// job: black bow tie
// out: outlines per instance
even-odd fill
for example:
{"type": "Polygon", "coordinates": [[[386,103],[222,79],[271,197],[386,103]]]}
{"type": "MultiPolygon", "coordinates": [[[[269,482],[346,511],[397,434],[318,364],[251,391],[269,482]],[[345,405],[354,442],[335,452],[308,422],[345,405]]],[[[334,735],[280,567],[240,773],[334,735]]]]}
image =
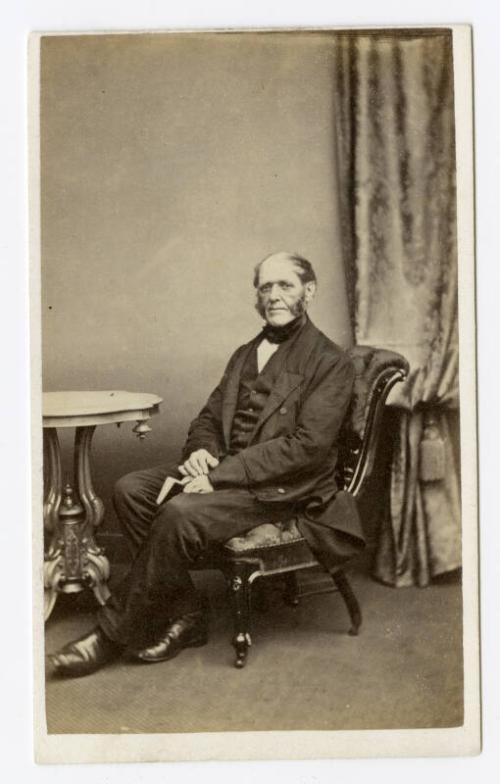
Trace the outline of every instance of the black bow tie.
{"type": "Polygon", "coordinates": [[[262,337],[266,339],[271,343],[276,344],[282,343],[296,333],[300,329],[304,322],[304,316],[300,316],[284,325],[280,326],[273,326],[269,324],[265,325],[262,331],[262,337]]]}

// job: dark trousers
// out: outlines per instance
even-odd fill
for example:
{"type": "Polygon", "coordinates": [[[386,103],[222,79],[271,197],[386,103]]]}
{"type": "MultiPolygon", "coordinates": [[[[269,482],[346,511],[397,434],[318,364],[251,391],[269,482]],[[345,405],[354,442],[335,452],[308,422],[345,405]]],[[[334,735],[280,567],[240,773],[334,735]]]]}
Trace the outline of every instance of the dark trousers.
{"type": "Polygon", "coordinates": [[[244,533],[261,524],[289,518],[296,512],[293,505],[280,504],[278,514],[275,505],[265,505],[245,489],[227,489],[205,494],[178,494],[157,508],[156,498],[166,476],[172,473],[172,466],[160,466],[155,468],[131,473],[121,478],[115,488],[114,505],[133,552],[134,560],[129,573],[108,602],[99,612],[98,620],[106,635],[121,645],[131,648],[144,647],[154,642],[164,633],[169,621],[201,608],[201,599],[195,588],[189,573],[195,561],[213,545],[244,533]]]}

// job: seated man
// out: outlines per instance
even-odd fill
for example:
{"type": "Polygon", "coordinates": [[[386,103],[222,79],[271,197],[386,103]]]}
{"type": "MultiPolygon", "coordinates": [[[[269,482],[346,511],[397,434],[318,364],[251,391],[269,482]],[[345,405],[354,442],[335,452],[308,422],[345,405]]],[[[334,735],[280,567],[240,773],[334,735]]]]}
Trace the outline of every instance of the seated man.
{"type": "Polygon", "coordinates": [[[124,653],[142,662],[156,662],[174,658],[184,647],[202,645],[208,640],[203,603],[188,573],[194,561],[214,543],[222,543],[261,524],[294,517],[301,532],[322,564],[331,571],[358,553],[364,544],[354,499],[336,487],[334,473],[338,451],[337,438],[352,395],[354,369],[346,354],[314,326],[305,312],[316,291],[316,277],[310,262],[298,255],[282,252],[267,257],[256,267],[254,281],[257,294],[257,310],[266,323],[260,334],[233,354],[222,379],[190,427],[179,471],[185,481],[182,491],[158,507],[155,501],[170,468],[165,466],[129,474],[118,481],[113,502],[136,555],[129,573],[110,600],[98,611],[98,627],[50,657],[57,675],[84,676],[124,653]]]}

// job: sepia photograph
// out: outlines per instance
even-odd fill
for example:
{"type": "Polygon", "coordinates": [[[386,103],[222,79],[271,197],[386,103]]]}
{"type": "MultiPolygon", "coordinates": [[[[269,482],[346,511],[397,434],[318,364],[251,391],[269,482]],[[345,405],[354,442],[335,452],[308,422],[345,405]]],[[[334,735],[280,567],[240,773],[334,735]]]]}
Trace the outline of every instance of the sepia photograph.
{"type": "Polygon", "coordinates": [[[40,762],[67,762],[446,754],[479,752],[479,702],[474,290],[470,27],[425,27],[57,33],[31,36],[31,304],[33,373],[33,533],[36,750],[40,762]]]}

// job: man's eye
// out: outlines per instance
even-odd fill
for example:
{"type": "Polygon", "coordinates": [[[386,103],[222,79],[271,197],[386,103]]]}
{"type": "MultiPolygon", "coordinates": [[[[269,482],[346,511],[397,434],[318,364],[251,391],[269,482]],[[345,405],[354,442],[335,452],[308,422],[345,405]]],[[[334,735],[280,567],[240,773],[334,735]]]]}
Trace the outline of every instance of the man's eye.
{"type": "Polygon", "coordinates": [[[271,287],[267,284],[260,287],[260,292],[263,293],[267,293],[270,289],[271,287]]]}

